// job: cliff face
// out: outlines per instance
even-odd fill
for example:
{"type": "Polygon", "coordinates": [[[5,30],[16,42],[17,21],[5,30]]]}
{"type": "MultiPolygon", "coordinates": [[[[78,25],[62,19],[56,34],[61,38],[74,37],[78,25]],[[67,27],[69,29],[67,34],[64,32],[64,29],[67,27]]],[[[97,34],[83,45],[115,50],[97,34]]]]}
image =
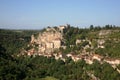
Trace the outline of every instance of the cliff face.
{"type": "Polygon", "coordinates": [[[38,45],[37,48],[38,48],[38,52],[41,53],[50,53],[54,51],[55,50],[60,48],[62,44],[61,43],[63,39],[63,34],[62,36],[63,29],[67,26],[64,26],[60,27],[62,26],[55,28],[47,28],[43,33],[39,33],[37,36],[33,35],[31,37],[31,44],[34,44],[32,45],[37,44],[38,45]]]}

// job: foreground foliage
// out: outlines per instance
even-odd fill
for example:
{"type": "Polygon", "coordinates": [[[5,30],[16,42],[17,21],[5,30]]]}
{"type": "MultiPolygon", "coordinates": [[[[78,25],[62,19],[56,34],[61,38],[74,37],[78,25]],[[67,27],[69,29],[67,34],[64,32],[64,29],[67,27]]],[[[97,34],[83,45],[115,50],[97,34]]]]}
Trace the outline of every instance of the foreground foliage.
{"type": "Polygon", "coordinates": [[[93,74],[98,78],[102,80],[108,80],[106,79],[113,80],[119,80],[120,78],[120,74],[108,64],[106,63],[101,64],[97,61],[94,61],[94,64],[90,65],[86,64],[84,60],[81,60],[77,62],[74,62],[70,59],[72,58],[67,58],[66,62],[65,62],[61,60],[55,60],[53,56],[53,58],[48,58],[40,56],[32,57],[33,56],[29,57],[12,57],[6,53],[5,49],[4,48],[0,46],[1,51],[0,58],[0,80],[88,80],[92,79],[90,75],[88,74],[93,74]],[[51,76],[52,77],[47,77],[47,76],[51,76]]]}

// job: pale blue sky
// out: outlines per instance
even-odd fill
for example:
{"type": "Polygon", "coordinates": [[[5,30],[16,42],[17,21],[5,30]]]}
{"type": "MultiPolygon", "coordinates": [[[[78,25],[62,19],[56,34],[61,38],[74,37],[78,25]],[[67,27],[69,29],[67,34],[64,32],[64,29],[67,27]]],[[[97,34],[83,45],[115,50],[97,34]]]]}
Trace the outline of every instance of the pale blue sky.
{"type": "Polygon", "coordinates": [[[44,27],[51,26],[55,26],[62,25],[68,23],[74,26],[85,27],[90,27],[88,26],[92,24],[94,25],[98,25],[102,26],[108,24],[116,25],[120,26],[120,0],[0,0],[0,28],[19,29],[40,29],[44,27]]]}

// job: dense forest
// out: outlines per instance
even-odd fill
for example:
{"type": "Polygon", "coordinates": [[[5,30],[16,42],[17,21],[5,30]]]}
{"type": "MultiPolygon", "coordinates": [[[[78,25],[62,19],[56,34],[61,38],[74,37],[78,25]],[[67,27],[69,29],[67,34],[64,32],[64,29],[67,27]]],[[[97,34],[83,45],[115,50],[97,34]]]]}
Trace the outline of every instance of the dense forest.
{"type": "MultiPolygon", "coordinates": [[[[8,30],[0,29],[0,80],[97,80],[120,80],[120,73],[119,73],[109,64],[105,62],[101,64],[101,63],[96,60],[94,60],[94,63],[90,65],[91,64],[86,64],[84,60],[80,60],[76,62],[75,62],[70,58],[66,58],[66,60],[65,62],[59,59],[57,60],[56,61],[54,57],[50,58],[45,57],[41,56],[35,56],[37,57],[31,56],[19,56],[21,57],[14,56],[18,54],[19,54],[22,49],[22,48],[26,48],[30,41],[31,35],[34,34],[44,31],[44,29],[42,30],[8,30]]],[[[92,50],[90,49],[89,51],[94,51],[99,54],[104,56],[108,55],[107,56],[116,58],[120,58],[120,33],[120,27],[116,26],[109,25],[103,26],[105,27],[95,26],[91,25],[90,28],[82,29],[80,29],[76,27],[70,26],[68,29],[64,30],[64,35],[65,41],[64,45],[66,45],[67,46],[65,50],[61,48],[60,50],[65,54],[66,54],[72,51],[76,52],[76,54],[80,54],[80,53],[76,51],[81,50],[82,50],[85,45],[89,43],[87,42],[80,43],[80,44],[73,47],[70,47],[70,45],[75,45],[75,40],[78,39],[85,39],[87,38],[94,42],[91,44],[95,45],[93,46],[96,47],[96,42],[92,39],[99,39],[98,35],[97,33],[101,30],[113,30],[117,31],[113,33],[104,37],[102,37],[106,39],[105,48],[95,48],[92,50]],[[116,42],[111,40],[115,40],[113,39],[117,39],[116,42]]],[[[120,69],[120,65],[118,65],[117,68],[120,69]]]]}

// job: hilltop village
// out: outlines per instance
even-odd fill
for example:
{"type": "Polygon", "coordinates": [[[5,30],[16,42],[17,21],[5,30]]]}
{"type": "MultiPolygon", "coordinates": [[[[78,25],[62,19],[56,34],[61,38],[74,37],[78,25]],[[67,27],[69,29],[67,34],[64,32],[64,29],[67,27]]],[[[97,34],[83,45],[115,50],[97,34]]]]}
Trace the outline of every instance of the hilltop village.
{"type": "MultiPolygon", "coordinates": [[[[76,39],[75,41],[75,45],[68,45],[71,47],[77,46],[81,44],[82,43],[84,43],[84,45],[80,51],[79,50],[77,51],[76,49],[76,51],[72,51],[66,54],[63,53],[60,49],[64,50],[68,47],[65,44],[64,31],[70,28],[70,25],[62,25],[64,26],[54,27],[49,27],[44,30],[44,31],[37,34],[35,34],[31,35],[31,40],[29,45],[28,46],[29,49],[28,50],[24,50],[22,53],[22,55],[34,56],[35,57],[36,55],[50,57],[55,57],[55,59],[60,59],[64,61],[65,61],[66,58],[69,57],[74,61],[76,61],[81,60],[81,59],[86,61],[86,63],[91,64],[93,64],[93,61],[96,60],[100,62],[102,64],[104,62],[106,62],[110,64],[115,68],[115,66],[120,64],[120,58],[111,58],[107,56],[105,56],[98,54],[94,51],[93,41],[96,41],[96,48],[104,49],[105,47],[104,43],[107,41],[103,38],[107,37],[107,35],[112,33],[110,30],[100,30],[98,34],[98,37],[99,35],[100,39],[93,39],[91,42],[91,40],[87,38],[83,39],[76,39]],[[76,53],[77,52],[77,55],[76,53]]],[[[119,39],[114,39],[117,41],[119,41],[119,39]]],[[[118,32],[120,31],[115,31],[114,33],[117,32],[118,32]]],[[[119,71],[120,73],[120,70],[118,70],[119,71]]]]}
{"type": "Polygon", "coordinates": [[[51,80],[56,77],[56,80],[106,80],[110,78],[110,80],[120,80],[120,31],[120,27],[108,25],[106,25],[102,27],[97,26],[97,27],[91,25],[90,28],[82,28],[74,27],[70,25],[65,25],[51,27],[48,27],[41,30],[1,30],[0,49],[1,54],[0,55],[1,64],[0,68],[1,70],[0,74],[2,75],[0,79],[4,80],[17,80],[15,79],[22,80],[34,80],[40,78],[40,80],[43,78],[51,78],[51,80]]]}
{"type": "Polygon", "coordinates": [[[61,43],[63,39],[62,32],[61,34],[62,30],[66,27],[62,26],[64,27],[59,27],[58,31],[59,30],[58,32],[55,28],[47,28],[45,32],[41,33],[38,34],[36,38],[35,37],[33,34],[31,37],[31,44],[34,44],[32,45],[37,44],[38,44],[38,48],[37,46],[38,50],[38,54],[41,53],[50,53],[54,51],[55,49],[59,49],[60,48],[62,44],[61,43]]]}

